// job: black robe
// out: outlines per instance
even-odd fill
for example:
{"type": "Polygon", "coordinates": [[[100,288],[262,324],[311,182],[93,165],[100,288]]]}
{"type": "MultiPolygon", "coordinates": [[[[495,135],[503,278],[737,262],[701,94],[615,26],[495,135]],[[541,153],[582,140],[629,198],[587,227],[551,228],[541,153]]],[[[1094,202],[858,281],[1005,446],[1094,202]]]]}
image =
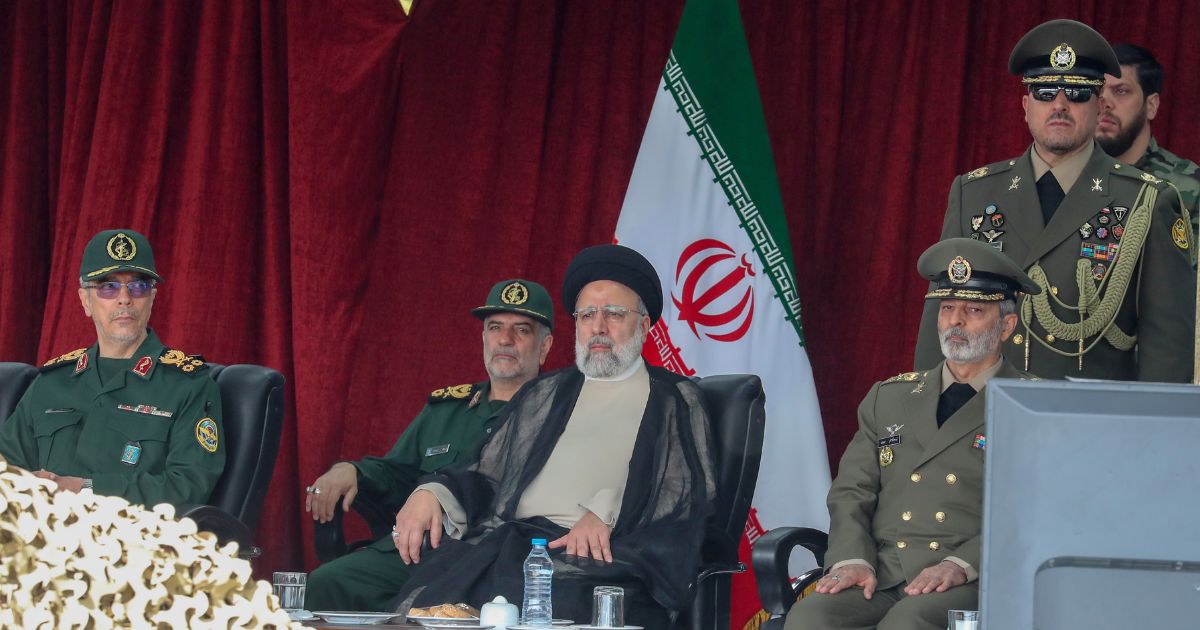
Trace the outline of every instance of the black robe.
{"type": "MultiPolygon", "coordinates": [[[[705,526],[715,495],[714,467],[708,421],[699,389],[688,380],[658,367],[648,366],[650,392],[635,443],[619,516],[611,536],[612,564],[552,551],[555,568],[552,596],[555,617],[590,622],[592,588],[597,585],[625,586],[626,623],[653,628],[664,627],[675,614],[691,604],[705,526]]],[[[546,374],[526,384],[505,409],[500,427],[472,465],[424,477],[421,481],[442,483],[458,498],[467,515],[467,528],[462,540],[443,540],[438,549],[425,551],[398,599],[401,608],[463,601],[478,606],[499,594],[518,604],[523,596],[523,563],[534,536],[554,540],[569,531],[542,517],[517,520],[514,515],[522,494],[544,466],[571,415],[585,379],[574,367],[546,374]]]]}

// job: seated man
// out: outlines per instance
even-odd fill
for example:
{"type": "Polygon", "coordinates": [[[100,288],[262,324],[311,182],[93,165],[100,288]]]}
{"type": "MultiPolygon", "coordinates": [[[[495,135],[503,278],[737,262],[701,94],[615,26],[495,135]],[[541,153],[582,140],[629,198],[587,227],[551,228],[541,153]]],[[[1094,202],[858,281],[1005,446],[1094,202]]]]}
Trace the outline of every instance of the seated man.
{"type": "Polygon", "coordinates": [[[696,576],[705,524],[715,493],[708,423],[698,388],[687,379],[643,363],[640,354],[649,330],[661,313],[663,297],[657,274],[645,257],[623,246],[604,245],[585,249],[571,263],[564,279],[563,302],[576,319],[576,366],[550,373],[527,383],[504,411],[499,428],[470,467],[448,469],[427,477],[396,516],[396,546],[405,563],[419,563],[399,597],[400,609],[459,601],[477,606],[499,594],[520,603],[523,590],[522,562],[530,550],[531,537],[547,538],[555,565],[552,598],[556,618],[589,619],[592,587],[598,584],[625,586],[626,622],[650,628],[668,627],[670,612],[684,609],[691,601],[690,583],[696,576]],[[421,551],[422,537],[428,532],[431,550],[421,551]],[[443,538],[443,519],[450,538],[443,538]]]}
{"type": "Polygon", "coordinates": [[[75,492],[85,489],[147,505],[201,503],[207,500],[225,465],[220,393],[201,358],[165,347],[148,325],[160,275],[156,271],[152,249],[144,236],[131,230],[108,230],[95,235],[84,249],[78,293],[85,314],[94,321],[98,342],[48,361],[0,430],[0,453],[9,463],[56,482],[59,489],[75,492]]]}
{"type": "Polygon", "coordinates": [[[859,428],[845,452],[828,498],[830,521],[829,548],[824,559],[831,569],[817,583],[816,592],[797,603],[787,615],[786,629],[945,629],[948,609],[977,608],[984,462],[984,387],[990,377],[1033,378],[1005,361],[1000,349],[1017,324],[1015,297],[1019,291],[1038,293],[1039,287],[1009,258],[981,241],[957,237],[934,244],[918,260],[918,272],[937,283],[925,298],[938,300],[938,331],[944,361],[928,371],[905,373],[875,384],[859,407],[859,428]]]}
{"type": "MultiPolygon", "coordinates": [[[[415,487],[417,478],[457,462],[473,459],[483,441],[496,429],[499,413],[520,387],[537,375],[552,345],[553,306],[548,292],[539,284],[519,279],[501,281],[491,289],[485,305],[471,311],[483,321],[483,360],[490,379],[482,383],[461,385],[433,390],[424,409],[418,414],[386,456],[336,463],[307,489],[306,509],[320,522],[329,522],[339,499],[347,511],[361,489],[386,505],[401,505],[415,487]]],[[[382,611],[408,578],[409,569],[401,560],[390,537],[382,538],[365,548],[320,566],[308,577],[305,607],[309,610],[382,611]]]]}

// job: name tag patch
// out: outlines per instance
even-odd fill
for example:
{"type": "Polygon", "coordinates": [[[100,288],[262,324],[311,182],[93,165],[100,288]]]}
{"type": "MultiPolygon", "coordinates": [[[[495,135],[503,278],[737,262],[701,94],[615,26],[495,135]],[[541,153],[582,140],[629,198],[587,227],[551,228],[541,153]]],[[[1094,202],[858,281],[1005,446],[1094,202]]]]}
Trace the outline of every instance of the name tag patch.
{"type": "Polygon", "coordinates": [[[425,452],[425,457],[429,457],[447,453],[450,448],[450,444],[445,444],[441,445],[428,447],[425,452]]]}
{"type": "Polygon", "coordinates": [[[897,435],[893,435],[885,438],[880,438],[877,443],[877,447],[880,448],[891,446],[899,445],[901,442],[901,436],[897,435]]]}

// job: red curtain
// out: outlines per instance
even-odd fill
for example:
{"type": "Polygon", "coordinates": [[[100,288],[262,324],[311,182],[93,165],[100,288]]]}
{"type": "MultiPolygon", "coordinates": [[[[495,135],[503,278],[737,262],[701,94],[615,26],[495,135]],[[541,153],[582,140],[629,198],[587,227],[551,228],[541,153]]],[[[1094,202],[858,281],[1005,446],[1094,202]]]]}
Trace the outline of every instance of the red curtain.
{"type": "MultiPolygon", "coordinates": [[[[257,362],[282,370],[289,384],[287,425],[258,536],[266,551],[259,573],[315,565],[301,489],[335,461],[386,451],[434,388],[483,379],[478,322],[468,314],[498,278],[521,276],[543,282],[557,295],[564,268],[575,251],[611,237],[657,82],[682,8],[682,0],[587,2],[560,0],[480,3],[418,0],[410,17],[394,1],[252,2],[61,1],[0,3],[0,360],[40,361],[92,342],[95,334],[74,299],[81,246],[99,229],[129,226],[149,235],[165,279],[151,323],[169,344],[220,363],[257,362]]],[[[949,182],[957,173],[1019,153],[1029,141],[1019,105],[1020,88],[1004,69],[1011,46],[1029,27],[1055,16],[1088,21],[1111,39],[1148,45],[1169,69],[1163,106],[1152,128],[1165,147],[1195,158],[1200,126],[1183,103],[1196,102],[1200,85],[1186,79],[1200,60],[1200,17],[1183,2],[863,2],[743,0],[742,6],[790,224],[810,354],[834,462],[855,430],[855,406],[871,382],[909,367],[924,283],[913,273],[916,256],[937,237],[949,182]]],[[[549,368],[569,362],[573,328],[560,311],[549,368]]]]}

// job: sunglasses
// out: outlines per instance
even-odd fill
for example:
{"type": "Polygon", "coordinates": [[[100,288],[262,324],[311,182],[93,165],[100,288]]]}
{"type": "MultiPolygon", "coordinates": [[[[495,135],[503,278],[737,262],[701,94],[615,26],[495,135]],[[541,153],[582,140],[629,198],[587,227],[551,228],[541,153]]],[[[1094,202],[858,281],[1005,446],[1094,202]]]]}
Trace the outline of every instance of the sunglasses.
{"type": "Polygon", "coordinates": [[[103,282],[98,284],[88,285],[83,288],[95,289],[98,296],[104,299],[111,299],[115,298],[119,295],[121,287],[126,287],[129,293],[132,298],[140,298],[149,293],[154,285],[150,281],[144,280],[135,280],[125,283],[111,281],[103,282]]]}
{"type": "Polygon", "coordinates": [[[1030,86],[1029,91],[1035,100],[1043,102],[1051,102],[1056,98],[1059,91],[1064,92],[1068,101],[1075,103],[1085,103],[1090,101],[1095,94],[1094,88],[1088,87],[1041,86],[1030,86]]]}

